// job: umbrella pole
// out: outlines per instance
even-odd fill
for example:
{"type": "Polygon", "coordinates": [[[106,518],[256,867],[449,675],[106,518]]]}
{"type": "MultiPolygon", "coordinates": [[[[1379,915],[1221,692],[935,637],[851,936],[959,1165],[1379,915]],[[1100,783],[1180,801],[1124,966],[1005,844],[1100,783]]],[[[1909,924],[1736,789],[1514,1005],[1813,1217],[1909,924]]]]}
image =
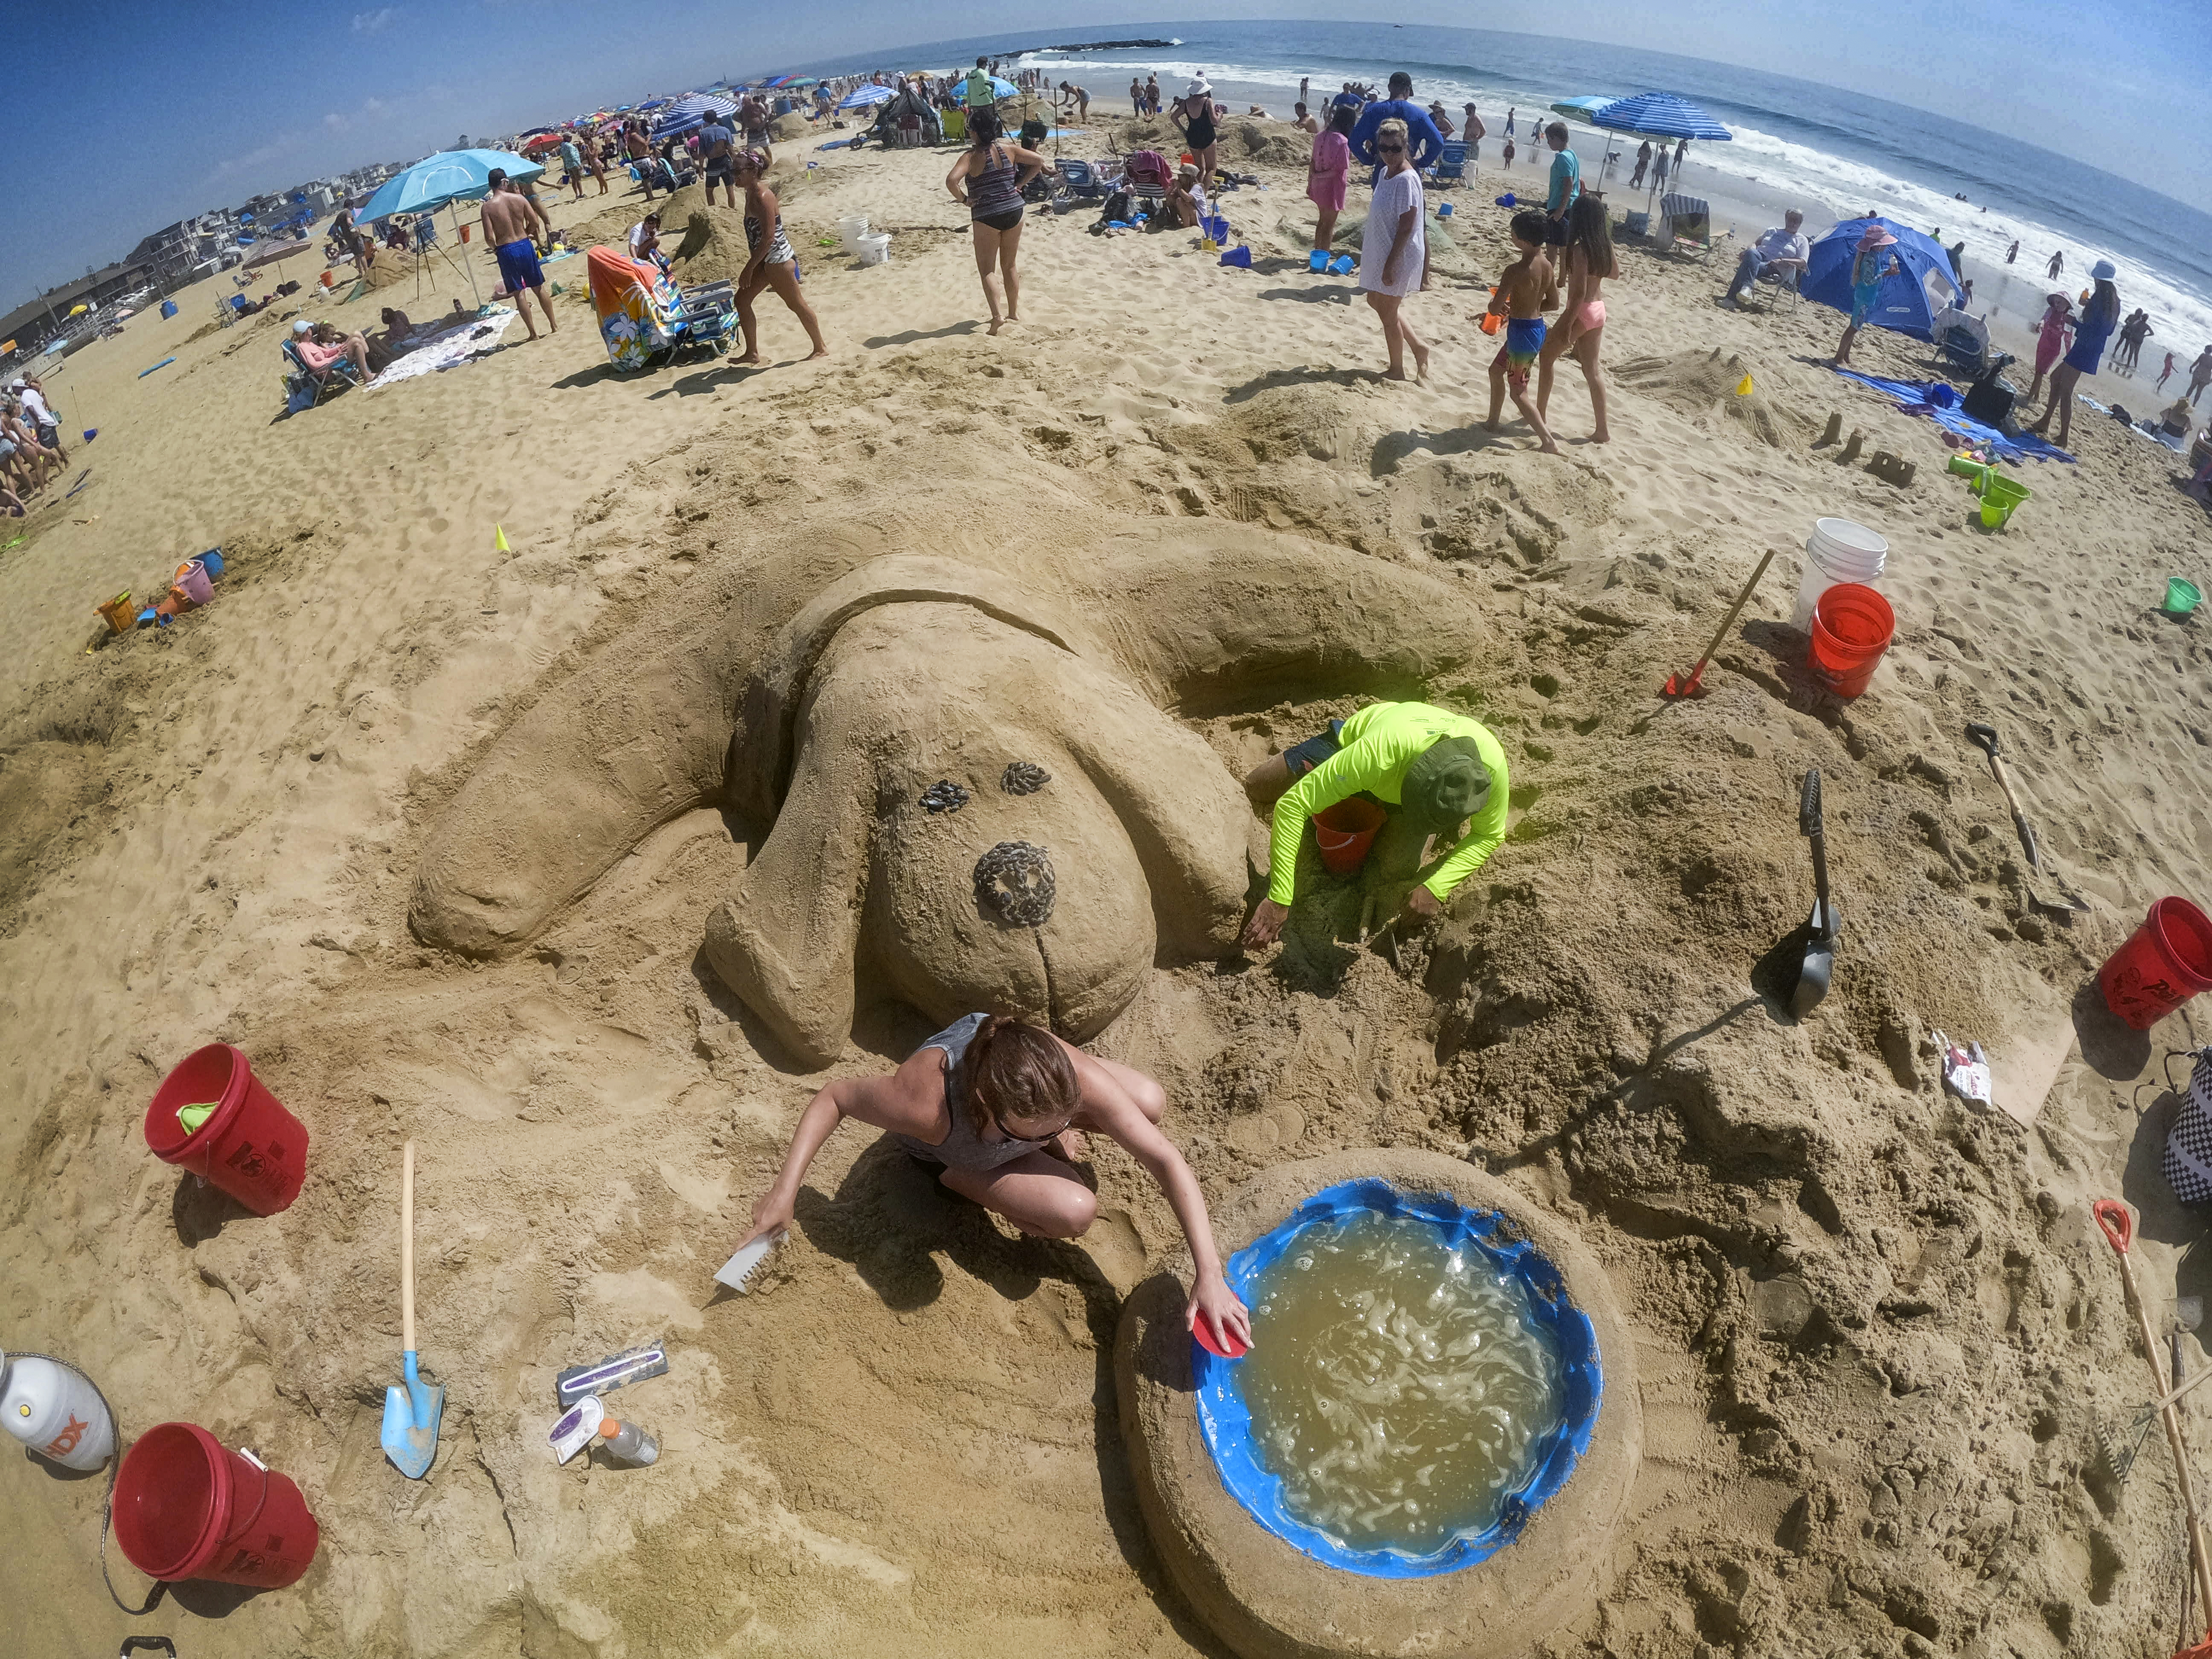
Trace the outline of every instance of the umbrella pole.
{"type": "MultiPolygon", "coordinates": [[[[470,283],[472,298],[477,303],[477,308],[480,313],[483,308],[483,303],[473,275],[472,263],[465,258],[461,263],[470,283]]],[[[460,223],[458,212],[458,200],[449,204],[453,213],[456,232],[456,246],[465,246],[460,240],[460,223]]]]}

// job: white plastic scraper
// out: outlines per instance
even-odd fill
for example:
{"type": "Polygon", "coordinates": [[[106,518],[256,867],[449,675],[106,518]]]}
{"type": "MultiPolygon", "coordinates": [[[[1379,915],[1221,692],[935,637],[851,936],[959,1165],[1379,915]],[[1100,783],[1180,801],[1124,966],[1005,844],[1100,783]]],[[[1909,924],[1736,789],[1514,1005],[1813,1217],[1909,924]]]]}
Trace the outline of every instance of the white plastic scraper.
{"type": "Polygon", "coordinates": [[[740,1248],[714,1276],[716,1281],[739,1293],[748,1293],[748,1280],[771,1249],[785,1237],[785,1231],[780,1229],[740,1248]]]}

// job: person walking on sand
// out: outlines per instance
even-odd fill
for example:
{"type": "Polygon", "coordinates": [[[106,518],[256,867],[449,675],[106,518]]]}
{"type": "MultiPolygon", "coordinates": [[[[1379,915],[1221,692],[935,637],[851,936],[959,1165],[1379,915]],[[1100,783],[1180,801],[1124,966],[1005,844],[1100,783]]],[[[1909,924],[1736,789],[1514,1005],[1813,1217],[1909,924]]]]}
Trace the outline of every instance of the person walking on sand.
{"type": "Polygon", "coordinates": [[[1851,310],[1833,361],[1838,367],[1848,366],[1850,351],[1859,331],[1866,325],[1888,275],[1902,269],[1897,256],[1891,251],[1898,239],[1878,222],[1869,226],[1856,246],[1850,270],[1851,310]]]}
{"type": "Polygon", "coordinates": [[[2191,366],[2188,395],[2189,400],[2193,406],[2208,384],[2212,384],[2212,345],[2208,345],[2191,366]]]}
{"type": "Polygon", "coordinates": [[[1097,1218],[1097,1196],[1073,1166],[1088,1156],[1086,1133],[1102,1134],[1127,1151],[1163,1191],[1189,1246],[1195,1274],[1183,1315],[1193,1329],[1200,1318],[1224,1348],[1252,1341],[1249,1311],[1227,1285],[1202,1190],[1182,1154],[1161,1129],[1167,1098],[1155,1079],[1117,1061],[1096,1057],[1024,1021],[979,1012],[966,1016],[923,1042],[891,1074],[836,1079],[817,1092],[801,1114],[781,1170],[753,1207],[748,1243],[791,1227],[807,1170],[830,1137],[848,1119],[877,1129],[948,1190],[1004,1218],[1028,1237],[1080,1239],[1097,1218]]]}
{"type": "Polygon", "coordinates": [[[736,135],[719,115],[711,115],[698,131],[705,201],[709,207],[714,205],[718,184],[726,190],[728,206],[734,210],[738,206],[738,187],[734,176],[736,135]]]}
{"type": "Polygon", "coordinates": [[[2120,300],[2113,280],[2118,272],[2111,261],[2100,259],[2091,268],[2094,294],[2085,307],[2071,347],[2050,375],[2049,401],[2041,416],[2027,428],[2039,434],[2046,433],[2055,412],[2058,419],[2057,447],[2063,450],[2069,438],[2071,409],[2075,386],[2083,374],[2096,373],[2106,345],[2120,319],[2120,300]]]}
{"type": "Polygon", "coordinates": [[[2039,392],[2045,378],[2070,343],[2075,324],[2071,298],[2061,292],[2047,295],[2045,313],[2036,328],[2037,343],[2033,359],[2033,379],[2023,401],[2023,407],[2032,406],[2039,392]]]}
{"type": "Polygon", "coordinates": [[[1409,890],[1400,916],[1409,931],[1437,917],[1455,890],[1487,861],[1505,839],[1510,793],[1506,757],[1496,737],[1479,722],[1439,708],[1416,702],[1372,704],[1254,768],[1243,781],[1249,799],[1270,817],[1269,881],[1266,897],[1256,908],[1241,938],[1246,950],[1260,948],[1278,939],[1296,901],[1300,854],[1309,818],[1362,793],[1443,845],[1430,872],[1409,890]]]}
{"type": "Polygon", "coordinates": [[[1583,369],[1591,401],[1595,424],[1592,442],[1609,443],[1605,387],[1599,359],[1607,310],[1601,295],[1603,281],[1620,276],[1610,238],[1608,217],[1601,201],[1587,194],[1578,199],[1568,216],[1567,287],[1565,307],[1556,328],[1550,330],[1540,353],[1535,403],[1540,418],[1548,421],[1548,404],[1555,363],[1560,356],[1571,354],[1583,369]]]}
{"type": "Polygon", "coordinates": [[[1188,83],[1185,94],[1170,107],[1169,120],[1182,136],[1192,159],[1200,170],[1200,181],[1210,190],[1215,179],[1218,138],[1211,85],[1201,72],[1188,83]]]}
{"type": "Polygon", "coordinates": [[[527,295],[534,292],[545,313],[549,332],[557,333],[557,322],[546,294],[535,235],[552,234],[543,215],[501,168],[493,168],[488,175],[491,193],[484,198],[481,213],[481,228],[487,243],[493,248],[501,278],[526,325],[531,341],[538,338],[527,295]]]}
{"type": "Polygon", "coordinates": [[[1485,430],[1499,433],[1503,402],[1509,393],[1520,413],[1539,438],[1541,453],[1560,453],[1528,391],[1529,371],[1541,355],[1547,334],[1542,313],[1556,302],[1556,276],[1545,252],[1549,224],[1544,214],[1528,209],[1513,214],[1509,230],[1520,257],[1503,272],[1486,313],[1506,318],[1504,337],[1490,367],[1491,399],[1485,430]]]}
{"type": "Polygon", "coordinates": [[[743,191],[742,209],[750,254],[736,283],[735,298],[745,349],[738,363],[760,362],[754,299],[763,288],[772,288],[803,326],[813,347],[808,362],[829,356],[817,316],[800,289],[795,252],[784,234],[776,193],[764,181],[769,158],[761,150],[746,147],[730,156],[732,194],[743,191]]]}
{"type": "Polygon", "coordinates": [[[1145,96],[1141,82],[1133,75],[1128,92],[1132,101],[1133,117],[1140,118],[1146,114],[1145,96]]]}
{"type": "Polygon", "coordinates": [[[558,147],[558,153],[562,163],[564,172],[563,183],[572,190],[573,199],[581,200],[583,197],[583,181],[585,172],[582,154],[574,135],[571,133],[564,136],[558,147]]]}
{"type": "Polygon", "coordinates": [[[1486,126],[1480,118],[1474,103],[1469,101],[1464,105],[1462,131],[1468,146],[1468,157],[1472,161],[1479,161],[1480,154],[1480,141],[1487,133],[1486,126]]]}
{"type": "Polygon", "coordinates": [[[2123,325],[2120,333],[2127,370],[2131,376],[2139,366],[2140,353],[2144,341],[2155,332],[2146,309],[2138,308],[2123,325]]]}
{"type": "Polygon", "coordinates": [[[1642,143],[1637,154],[1636,164],[1630,182],[1631,190],[1642,187],[1652,159],[1653,146],[1648,138],[1642,143]]]}
{"type": "Polygon", "coordinates": [[[2047,277],[2051,279],[2057,279],[2063,271],[2063,250],[2053,254],[2048,266],[2047,277]]]}
{"type": "Polygon", "coordinates": [[[2165,354],[2163,368],[2154,384],[2154,392],[2161,392],[2166,380],[2172,374],[2177,365],[2174,353],[2169,351],[2165,354]]]}
{"type": "Polygon", "coordinates": [[[1349,137],[1356,122],[1356,112],[1341,105],[1333,107],[1328,129],[1315,136],[1310,157],[1306,194],[1318,209],[1314,248],[1327,256],[1332,250],[1334,228],[1346,203],[1350,161],[1349,137]]]}
{"type": "Polygon", "coordinates": [[[1030,179],[1052,171],[1045,157],[1023,146],[1003,141],[995,109],[974,111],[969,121],[969,148],[963,153],[946,176],[946,187],[957,200],[970,208],[975,254],[979,276],[992,315],[988,332],[995,336],[1007,321],[1018,321],[1019,287],[1016,265],[1025,209],[1020,190],[1030,179]],[[1003,315],[1000,295],[1001,282],[1004,292],[1003,315]]]}
{"type": "Polygon", "coordinates": [[[1144,91],[1146,114],[1157,117],[1160,112],[1161,109],[1160,88],[1156,73],[1148,73],[1144,91]]]}
{"type": "Polygon", "coordinates": [[[1553,155],[1546,210],[1547,246],[1565,247],[1566,237],[1566,218],[1571,209],[1583,193],[1579,159],[1568,146],[1569,132],[1564,122],[1555,121],[1543,129],[1544,137],[1553,155]]]}
{"type": "Polygon", "coordinates": [[[1516,126],[1517,106],[1509,106],[1504,129],[1504,136],[1510,139],[1516,137],[1516,126]]]}
{"type": "Polygon", "coordinates": [[[1404,356],[1412,351],[1417,380],[1426,380],[1429,349],[1401,317],[1404,297],[1420,289],[1427,260],[1424,197],[1419,173],[1412,167],[1407,123],[1395,118],[1385,120],[1375,134],[1371,148],[1387,170],[1375,186],[1364,236],[1358,282],[1381,321],[1388,350],[1388,380],[1405,380],[1404,356]]]}

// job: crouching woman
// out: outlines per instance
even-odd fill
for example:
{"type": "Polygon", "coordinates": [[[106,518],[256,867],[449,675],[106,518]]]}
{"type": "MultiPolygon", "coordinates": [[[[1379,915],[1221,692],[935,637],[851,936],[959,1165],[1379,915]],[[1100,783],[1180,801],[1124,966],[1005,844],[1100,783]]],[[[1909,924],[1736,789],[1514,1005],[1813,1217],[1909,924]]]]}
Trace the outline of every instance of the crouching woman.
{"type": "Polygon", "coordinates": [[[1188,1241],[1196,1273],[1186,1321],[1205,1318],[1214,1334],[1250,1342],[1249,1313],[1226,1285],[1202,1191],[1184,1158],[1159,1127],[1166,1100],[1159,1084],[1139,1071],[1086,1053],[1019,1019],[971,1013],[927,1040],[890,1076],[841,1079],[824,1087],[803,1111],[781,1170],[754,1208],[750,1241],[788,1225],[806,1170],[832,1133],[848,1117],[885,1131],[912,1158],[934,1170],[945,1188],[1005,1217],[1026,1235],[1059,1238],[1081,1237],[1097,1216],[1097,1197],[1070,1165],[1084,1152],[1083,1132],[1102,1133],[1124,1147],[1161,1186],[1188,1241]]]}

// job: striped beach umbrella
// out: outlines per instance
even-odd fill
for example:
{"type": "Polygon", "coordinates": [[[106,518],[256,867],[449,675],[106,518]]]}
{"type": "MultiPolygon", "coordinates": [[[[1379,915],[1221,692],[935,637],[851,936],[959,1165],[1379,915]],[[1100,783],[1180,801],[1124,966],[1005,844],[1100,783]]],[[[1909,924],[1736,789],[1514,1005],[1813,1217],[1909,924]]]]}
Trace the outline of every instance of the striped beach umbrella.
{"type": "Polygon", "coordinates": [[[856,88],[840,101],[837,107],[842,110],[861,108],[889,101],[895,94],[894,88],[875,84],[867,84],[856,88]]]}

